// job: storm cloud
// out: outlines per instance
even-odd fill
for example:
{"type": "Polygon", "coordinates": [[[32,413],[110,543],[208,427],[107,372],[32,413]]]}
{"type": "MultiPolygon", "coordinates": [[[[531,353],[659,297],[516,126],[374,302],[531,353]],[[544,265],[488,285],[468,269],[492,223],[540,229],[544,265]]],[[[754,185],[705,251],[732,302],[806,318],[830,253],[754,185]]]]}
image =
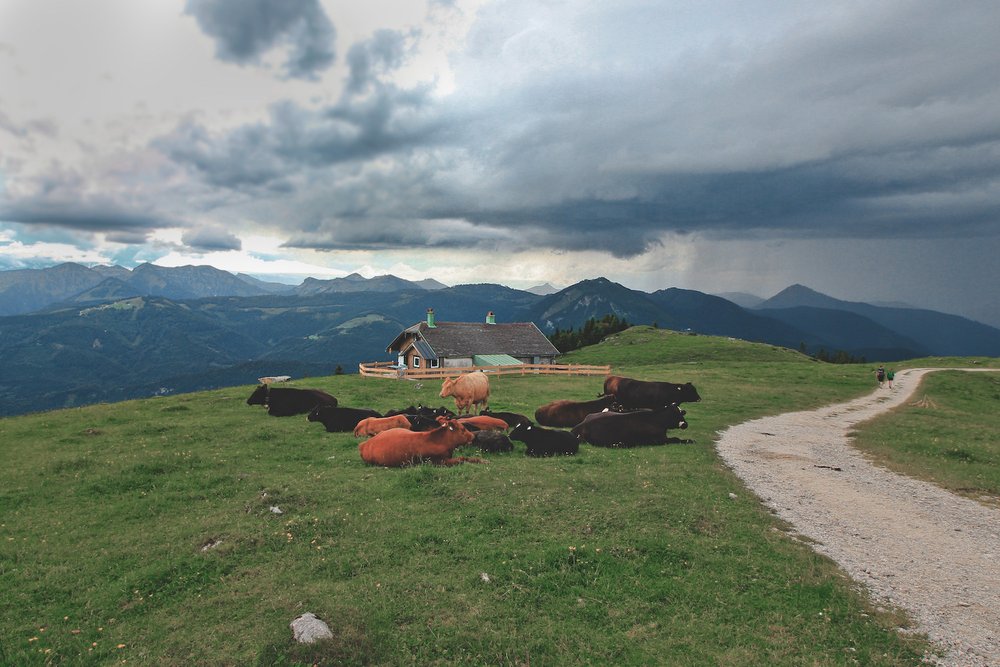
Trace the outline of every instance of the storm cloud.
{"type": "Polygon", "coordinates": [[[241,65],[258,65],[266,53],[280,46],[287,48],[286,75],[291,78],[313,79],[334,62],[335,28],[317,0],[188,0],[186,12],[195,17],[201,29],[216,41],[216,54],[221,60],[241,65]]]}
{"type": "Polygon", "coordinates": [[[346,86],[346,93],[353,94],[364,92],[378,80],[378,74],[393,70],[399,67],[405,55],[405,37],[397,31],[379,30],[370,40],[353,45],[348,51],[346,57],[350,72],[350,76],[346,86]]]}
{"type": "Polygon", "coordinates": [[[459,89],[449,97],[430,97],[428,88],[387,85],[381,80],[405,58],[404,35],[387,29],[349,48],[345,95],[337,105],[312,109],[289,103],[273,106],[268,121],[210,136],[201,128],[183,127],[157,145],[219,187],[261,186],[297,172],[297,206],[286,219],[293,245],[330,248],[411,247],[411,221],[458,220],[483,233],[483,244],[494,244],[499,229],[513,243],[571,249],[601,247],[623,258],[646,252],[666,232],[731,236],[758,228],[789,236],[839,238],[854,235],[919,238],[993,232],[1000,207],[1000,116],[982,111],[1000,104],[1000,92],[991,78],[1000,61],[983,15],[987,4],[929,7],[927,3],[790,12],[771,7],[752,18],[750,27],[723,21],[713,33],[692,32],[684,23],[714,19],[713,15],[677,17],[672,5],[591,8],[585,22],[569,13],[554,16],[517,2],[504,2],[482,12],[463,51],[453,58],[459,89]],[[317,223],[309,202],[331,200],[324,221],[317,223]],[[343,230],[368,216],[379,223],[343,230]]]}
{"type": "Polygon", "coordinates": [[[213,226],[198,226],[185,232],[182,236],[182,242],[193,249],[200,251],[240,250],[242,246],[240,239],[224,228],[213,226]]]}

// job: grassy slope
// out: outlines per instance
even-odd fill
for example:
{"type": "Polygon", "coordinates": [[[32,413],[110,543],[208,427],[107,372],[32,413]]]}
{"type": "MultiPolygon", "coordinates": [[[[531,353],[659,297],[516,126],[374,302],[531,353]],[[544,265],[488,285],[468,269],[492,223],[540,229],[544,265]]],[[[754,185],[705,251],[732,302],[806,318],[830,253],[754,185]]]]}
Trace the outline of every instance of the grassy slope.
{"type": "MultiPolygon", "coordinates": [[[[329,433],[302,418],[272,418],[245,403],[249,387],[0,419],[0,600],[0,664],[207,664],[485,664],[916,664],[925,646],[891,631],[903,619],[872,608],[831,564],[791,538],[718,461],[710,444],[719,428],[748,418],[847,399],[872,389],[871,368],[818,364],[790,351],[718,338],[686,336],[639,327],[572,356],[579,363],[602,362],[636,377],[694,381],[705,401],[687,407],[695,445],[613,450],[584,446],[576,458],[533,460],[519,454],[491,456],[489,465],[391,470],[364,466],[351,435],[329,433]],[[331,623],[337,638],[308,649],[291,646],[288,622],[308,610],[331,623]]],[[[296,385],[328,389],[346,404],[386,409],[416,403],[439,405],[435,384],[366,379],[351,375],[299,381],[296,385]]],[[[554,398],[591,398],[600,391],[601,378],[493,378],[493,407],[525,413],[554,398]]]]}
{"type": "Polygon", "coordinates": [[[902,473],[930,480],[947,489],[995,505],[1000,502],[1000,373],[940,372],[926,377],[910,403],[897,410],[866,423],[855,437],[855,443],[881,464],[902,473]]]}

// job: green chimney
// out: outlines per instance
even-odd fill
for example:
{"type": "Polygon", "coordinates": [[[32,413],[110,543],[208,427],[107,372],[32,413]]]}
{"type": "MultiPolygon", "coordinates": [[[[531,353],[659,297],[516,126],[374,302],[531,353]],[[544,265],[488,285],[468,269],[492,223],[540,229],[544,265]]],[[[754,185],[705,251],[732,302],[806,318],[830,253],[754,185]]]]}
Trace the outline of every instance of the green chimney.
{"type": "Polygon", "coordinates": [[[426,315],[426,323],[429,328],[436,328],[435,321],[435,317],[433,308],[428,308],[426,315]]]}
{"type": "Polygon", "coordinates": [[[495,315],[493,311],[489,311],[487,314],[486,319],[486,323],[489,324],[494,324],[496,323],[495,319],[495,315]]]}

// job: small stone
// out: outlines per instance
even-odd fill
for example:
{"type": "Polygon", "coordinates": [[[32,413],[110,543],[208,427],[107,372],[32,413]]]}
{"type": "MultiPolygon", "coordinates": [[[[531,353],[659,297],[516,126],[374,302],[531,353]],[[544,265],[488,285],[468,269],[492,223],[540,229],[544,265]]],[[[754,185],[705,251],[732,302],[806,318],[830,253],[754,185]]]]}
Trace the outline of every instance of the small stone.
{"type": "Polygon", "coordinates": [[[729,498],[734,499],[734,500],[738,498],[738,495],[734,493],[731,492],[727,495],[729,495],[729,498]]]}
{"type": "Polygon", "coordinates": [[[275,506],[270,506],[270,512],[274,514],[278,514],[279,515],[285,513],[279,507],[275,506]]]}
{"type": "Polygon", "coordinates": [[[319,640],[332,638],[333,635],[328,625],[317,617],[312,612],[308,612],[293,620],[290,624],[293,633],[293,637],[296,642],[303,643],[313,643],[319,640]]]}

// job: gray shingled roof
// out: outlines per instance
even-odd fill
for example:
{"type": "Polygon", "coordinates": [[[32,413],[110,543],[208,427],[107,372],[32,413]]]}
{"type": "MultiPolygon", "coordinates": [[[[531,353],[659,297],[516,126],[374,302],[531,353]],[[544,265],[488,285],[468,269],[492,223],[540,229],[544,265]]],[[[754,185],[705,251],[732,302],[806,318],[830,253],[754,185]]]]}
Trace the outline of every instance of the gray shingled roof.
{"type": "Polygon", "coordinates": [[[518,357],[541,356],[555,356],[560,353],[532,322],[491,324],[484,323],[440,322],[433,328],[427,326],[426,322],[421,322],[406,329],[388,346],[387,351],[397,346],[406,333],[417,333],[430,345],[437,357],[459,357],[492,354],[505,354],[518,357]]]}

